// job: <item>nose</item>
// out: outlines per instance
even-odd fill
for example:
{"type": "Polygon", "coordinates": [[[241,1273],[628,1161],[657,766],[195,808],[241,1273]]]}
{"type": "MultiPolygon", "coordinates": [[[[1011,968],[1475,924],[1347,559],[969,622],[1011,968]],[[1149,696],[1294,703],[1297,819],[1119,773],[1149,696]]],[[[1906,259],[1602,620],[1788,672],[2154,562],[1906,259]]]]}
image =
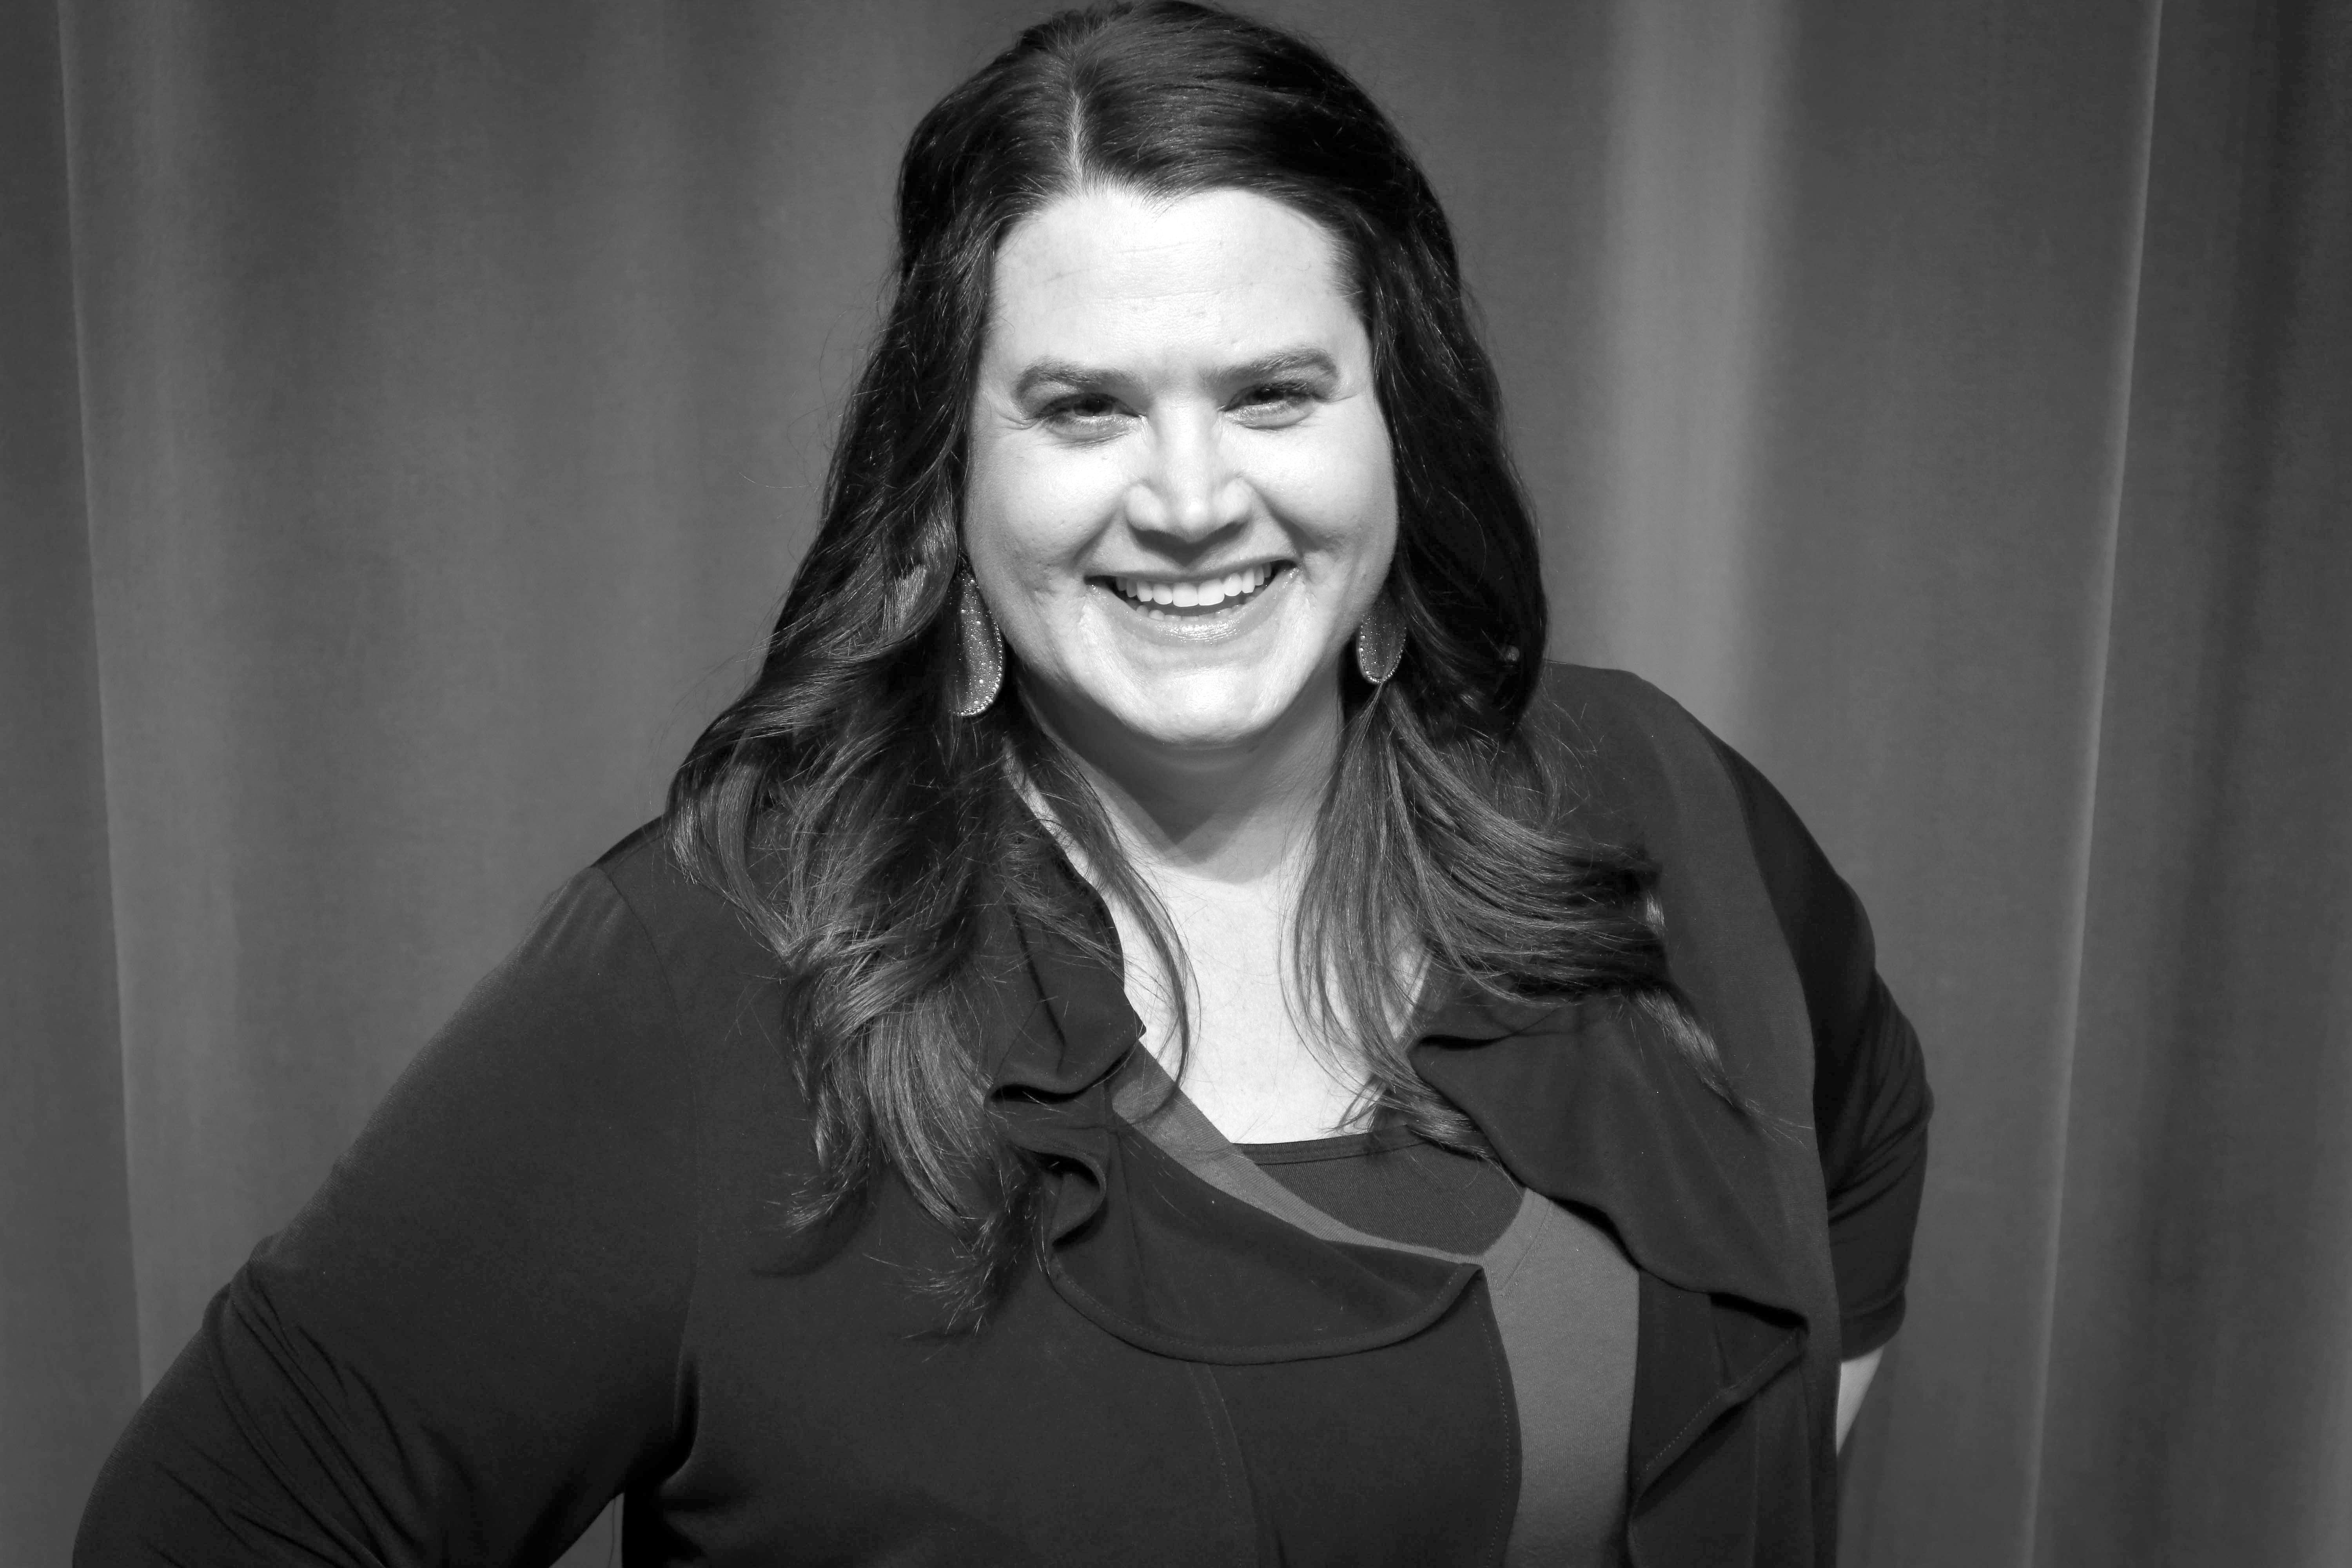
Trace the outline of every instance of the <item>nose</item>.
{"type": "Polygon", "coordinates": [[[1129,488],[1126,498],[1127,521],[1134,529],[1187,547],[1202,543],[1247,520],[1251,509],[1251,491],[1246,479],[1228,461],[1213,411],[1202,416],[1171,412],[1152,419],[1149,465],[1129,488]]]}

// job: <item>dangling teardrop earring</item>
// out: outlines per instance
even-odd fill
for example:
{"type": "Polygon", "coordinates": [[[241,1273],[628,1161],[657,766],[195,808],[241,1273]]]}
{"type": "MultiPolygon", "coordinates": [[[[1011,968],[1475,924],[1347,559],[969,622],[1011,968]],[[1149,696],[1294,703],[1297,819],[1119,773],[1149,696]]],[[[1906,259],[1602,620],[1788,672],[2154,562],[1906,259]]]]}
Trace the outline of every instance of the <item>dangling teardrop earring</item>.
{"type": "Polygon", "coordinates": [[[951,710],[958,718],[971,719],[982,714],[995,701],[1002,685],[1004,667],[1004,643],[999,628],[967,566],[959,570],[956,592],[957,647],[959,656],[952,681],[951,710]]]}
{"type": "Polygon", "coordinates": [[[1384,590],[1375,600],[1360,625],[1354,641],[1356,665],[1364,680],[1376,687],[1384,684],[1397,669],[1404,646],[1405,627],[1402,612],[1384,590]]]}

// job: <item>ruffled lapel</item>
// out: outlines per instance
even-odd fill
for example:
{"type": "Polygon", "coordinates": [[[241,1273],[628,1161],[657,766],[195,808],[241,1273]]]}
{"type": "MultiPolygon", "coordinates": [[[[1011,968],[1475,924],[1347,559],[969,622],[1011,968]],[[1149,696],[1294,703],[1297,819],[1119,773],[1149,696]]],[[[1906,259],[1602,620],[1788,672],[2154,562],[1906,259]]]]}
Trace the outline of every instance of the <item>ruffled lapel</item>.
{"type": "Polygon", "coordinates": [[[1806,1301],[1776,1191],[1772,1139],[1798,1137],[1738,1112],[1706,1085],[1658,1028],[1636,1010],[1610,997],[1551,1005],[1500,1004],[1465,994],[1435,1010],[1411,1058],[1423,1079],[1471,1118],[1515,1177],[1539,1194],[1604,1215],[1637,1266],[1684,1289],[1736,1297],[1801,1322],[1806,1301]]]}
{"type": "Polygon", "coordinates": [[[1410,1337],[1444,1315],[1476,1275],[1475,1266],[1317,1238],[1202,1182],[1113,1110],[1113,1080],[1142,1034],[1117,973],[1066,940],[1024,924],[998,907],[982,938],[982,963],[990,980],[980,1020],[991,1103],[1008,1138],[1045,1164],[1048,1203],[1045,1269],[1055,1291],[1074,1309],[1127,1343],[1181,1359],[1236,1365],[1350,1354],[1410,1337]]]}
{"type": "Polygon", "coordinates": [[[1797,1137],[1736,1111],[1705,1084],[1648,1019],[1622,1004],[1603,998],[1544,1008],[1457,1000],[1433,1017],[1412,1058],[1424,1079],[1472,1118],[1512,1173],[1532,1190],[1605,1216],[1642,1275],[1628,1465],[1635,1538],[1645,1544],[1642,1561],[1694,1562],[1711,1522],[1734,1516],[1749,1455],[1740,1449],[1658,1497],[1657,1488],[1715,1421],[1801,1357],[1811,1328],[1794,1238],[1779,1206],[1772,1141],[1797,1137]]]}
{"type": "MultiPolygon", "coordinates": [[[[987,985],[981,1022],[992,1105],[1010,1140],[1045,1163],[1048,1190],[1046,1273],[1071,1306],[1129,1342],[1199,1361],[1257,1362],[1347,1353],[1408,1336],[1441,1314],[1466,1282],[1465,1267],[1313,1238],[1199,1181],[1114,1111],[1112,1081],[1142,1034],[1116,971],[1055,933],[1033,929],[996,906],[981,944],[987,985]]],[[[1517,1179],[1540,1194],[1605,1217],[1637,1266],[1677,1289],[1743,1302],[1762,1327],[1804,1325],[1804,1301],[1776,1197],[1767,1128],[1731,1110],[1639,1013],[1607,1000],[1553,1005],[1496,1004],[1464,992],[1433,1013],[1412,1056],[1423,1078],[1468,1114],[1517,1179]]]]}
{"type": "Polygon", "coordinates": [[[1060,942],[1032,937],[1006,910],[994,905],[982,949],[990,978],[981,1021],[991,1106],[1010,1141],[1045,1162],[1050,1186],[1047,1237],[1056,1249],[1087,1226],[1103,1206],[1115,1161],[1115,1122],[1107,1083],[1140,1038],[1140,1026],[1115,977],[1060,942]]]}
{"type": "MultiPolygon", "coordinates": [[[[1108,1166],[1113,1120],[1104,1084],[1140,1037],[1140,1027],[1116,978],[1058,944],[1034,943],[1000,900],[987,900],[978,953],[981,1058],[988,1076],[988,1101],[1013,1142],[1057,1168],[1068,1165],[1097,1172],[1108,1166]]],[[[1076,1201],[1066,1210],[1056,1208],[1051,1232],[1057,1237],[1084,1224],[1102,1195],[1098,1181],[1065,1196],[1076,1201]]]]}

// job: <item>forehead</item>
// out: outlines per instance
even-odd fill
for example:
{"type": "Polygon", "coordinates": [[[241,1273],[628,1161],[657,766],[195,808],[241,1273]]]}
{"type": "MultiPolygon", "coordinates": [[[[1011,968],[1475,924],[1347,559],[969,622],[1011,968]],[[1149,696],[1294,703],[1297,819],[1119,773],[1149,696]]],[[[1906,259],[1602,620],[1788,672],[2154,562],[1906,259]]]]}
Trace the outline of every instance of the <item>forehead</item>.
{"type": "Polygon", "coordinates": [[[1360,331],[1343,287],[1338,246],[1319,225],[1282,203],[1243,190],[1215,190],[1164,200],[1118,186],[1095,186],[1065,195],[1015,226],[998,251],[992,279],[987,353],[992,360],[1043,353],[1129,356],[1245,349],[1265,339],[1330,339],[1334,350],[1360,331]]]}

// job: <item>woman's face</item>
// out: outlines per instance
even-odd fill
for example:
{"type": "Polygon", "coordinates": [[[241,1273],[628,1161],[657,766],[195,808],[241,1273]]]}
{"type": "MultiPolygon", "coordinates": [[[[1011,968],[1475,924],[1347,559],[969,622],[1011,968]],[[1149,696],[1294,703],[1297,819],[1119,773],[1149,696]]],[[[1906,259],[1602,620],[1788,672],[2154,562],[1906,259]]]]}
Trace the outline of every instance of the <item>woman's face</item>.
{"type": "Polygon", "coordinates": [[[1161,203],[1119,187],[1096,187],[1061,197],[1012,229],[999,252],[971,425],[963,539],[977,583],[1023,668],[1025,689],[1063,738],[1080,750],[1249,748],[1285,726],[1338,715],[1338,661],[1387,574],[1398,526],[1391,447],[1372,384],[1369,336],[1342,290],[1339,249],[1322,228],[1290,207],[1255,194],[1223,189],[1161,203]]]}

